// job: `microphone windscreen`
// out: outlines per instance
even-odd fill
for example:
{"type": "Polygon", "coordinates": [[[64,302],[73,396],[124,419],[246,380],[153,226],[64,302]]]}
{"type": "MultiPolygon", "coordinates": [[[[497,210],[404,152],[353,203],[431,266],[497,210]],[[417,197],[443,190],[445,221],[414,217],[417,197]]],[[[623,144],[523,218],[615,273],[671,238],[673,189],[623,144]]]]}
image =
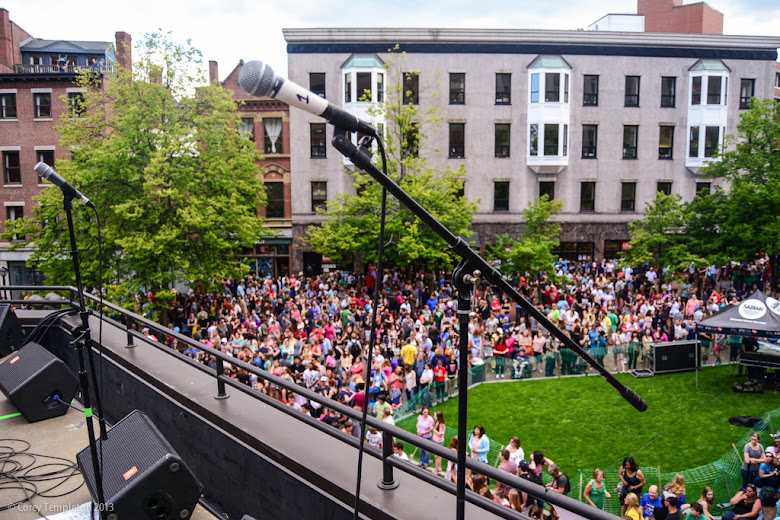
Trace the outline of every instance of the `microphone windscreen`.
{"type": "Polygon", "coordinates": [[[51,172],[51,169],[46,163],[42,162],[38,162],[34,168],[37,174],[41,176],[41,177],[48,178],[51,172]]]}
{"type": "Polygon", "coordinates": [[[267,65],[260,61],[254,60],[244,64],[239,76],[239,84],[246,93],[256,96],[270,96],[275,76],[273,70],[267,65]]]}

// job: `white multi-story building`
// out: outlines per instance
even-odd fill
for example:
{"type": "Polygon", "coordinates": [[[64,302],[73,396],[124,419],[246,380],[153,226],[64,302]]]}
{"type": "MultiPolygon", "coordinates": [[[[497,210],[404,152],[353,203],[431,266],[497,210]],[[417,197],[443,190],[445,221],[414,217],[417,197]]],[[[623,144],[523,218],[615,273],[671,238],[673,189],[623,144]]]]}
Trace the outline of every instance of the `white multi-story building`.
{"type": "MultiPolygon", "coordinates": [[[[740,115],[748,106],[750,97],[773,98],[780,38],[699,34],[589,31],[425,29],[286,29],[289,78],[304,86],[324,80],[327,100],[369,120],[368,103],[383,101],[383,87],[391,81],[383,67],[389,49],[397,44],[406,53],[405,72],[419,71],[419,84],[430,84],[437,92],[421,90],[415,103],[440,109],[445,123],[430,133],[426,154],[430,165],[442,169],[466,164],[465,196],[480,203],[472,225],[479,246],[484,247],[499,233],[520,234],[523,208],[544,192],[563,202],[560,255],[572,259],[614,257],[629,237],[627,223],[641,217],[646,203],[654,199],[658,191],[679,194],[687,201],[714,182],[700,173],[729,135],[736,135],[740,115]]],[[[348,168],[330,143],[333,128],[306,112],[290,110],[293,237],[299,241],[307,227],[320,221],[314,209],[352,186],[348,168]]],[[[297,255],[294,271],[319,261],[316,254],[297,255]]]]}

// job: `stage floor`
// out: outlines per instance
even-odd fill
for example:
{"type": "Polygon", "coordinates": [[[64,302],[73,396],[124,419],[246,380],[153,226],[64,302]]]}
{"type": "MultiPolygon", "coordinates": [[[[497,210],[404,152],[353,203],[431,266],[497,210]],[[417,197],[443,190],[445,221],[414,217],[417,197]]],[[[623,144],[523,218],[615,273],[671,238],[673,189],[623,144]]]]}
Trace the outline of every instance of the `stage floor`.
{"type": "MultiPolygon", "coordinates": [[[[72,408],[63,416],[30,424],[21,416],[11,416],[19,411],[0,392],[0,472],[10,472],[12,464],[1,465],[9,458],[9,451],[22,451],[29,444],[28,453],[35,454],[36,460],[24,455],[11,457],[26,466],[32,463],[32,468],[51,463],[67,463],[44,457],[49,456],[64,458],[75,464],[76,454],[88,445],[86,420],[83,414],[72,408]]],[[[64,483],[64,478],[48,482],[37,482],[38,491],[44,491],[61,482],[60,486],[44,495],[64,495],[59,497],[33,497],[31,504],[40,509],[40,515],[33,510],[30,502],[25,502],[11,509],[0,511],[0,520],[27,520],[40,519],[42,515],[60,520],[86,516],[62,513],[92,500],[80,472],[77,472],[64,483]]],[[[14,480],[2,478],[0,482],[0,507],[25,499],[25,493],[14,480]]],[[[198,504],[191,518],[195,520],[217,520],[198,504]]],[[[39,472],[56,471],[64,467],[44,468],[39,472]]],[[[97,422],[94,421],[95,433],[99,432],[97,422]]],[[[69,469],[64,475],[71,474],[69,469]]],[[[74,403],[80,409],[80,403],[74,403]]]]}

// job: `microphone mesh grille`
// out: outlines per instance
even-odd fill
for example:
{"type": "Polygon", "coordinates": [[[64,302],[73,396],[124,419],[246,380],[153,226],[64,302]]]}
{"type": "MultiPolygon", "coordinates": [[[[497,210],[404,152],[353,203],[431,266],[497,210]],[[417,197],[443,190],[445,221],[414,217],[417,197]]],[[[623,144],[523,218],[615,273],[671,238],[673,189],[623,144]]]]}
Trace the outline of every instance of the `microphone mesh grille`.
{"type": "Polygon", "coordinates": [[[251,61],[244,64],[239,76],[239,83],[243,90],[251,95],[260,96],[269,96],[271,92],[275,76],[272,69],[260,61],[251,61]]]}

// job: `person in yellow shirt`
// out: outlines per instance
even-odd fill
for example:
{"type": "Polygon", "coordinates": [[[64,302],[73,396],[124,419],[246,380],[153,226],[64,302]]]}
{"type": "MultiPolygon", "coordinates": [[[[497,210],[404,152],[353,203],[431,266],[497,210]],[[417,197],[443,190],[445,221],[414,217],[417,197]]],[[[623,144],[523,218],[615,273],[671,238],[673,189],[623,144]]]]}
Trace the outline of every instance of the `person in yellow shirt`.
{"type": "Polygon", "coordinates": [[[411,342],[407,342],[401,349],[401,354],[403,358],[404,364],[407,369],[410,369],[414,363],[418,350],[411,342]]]}

